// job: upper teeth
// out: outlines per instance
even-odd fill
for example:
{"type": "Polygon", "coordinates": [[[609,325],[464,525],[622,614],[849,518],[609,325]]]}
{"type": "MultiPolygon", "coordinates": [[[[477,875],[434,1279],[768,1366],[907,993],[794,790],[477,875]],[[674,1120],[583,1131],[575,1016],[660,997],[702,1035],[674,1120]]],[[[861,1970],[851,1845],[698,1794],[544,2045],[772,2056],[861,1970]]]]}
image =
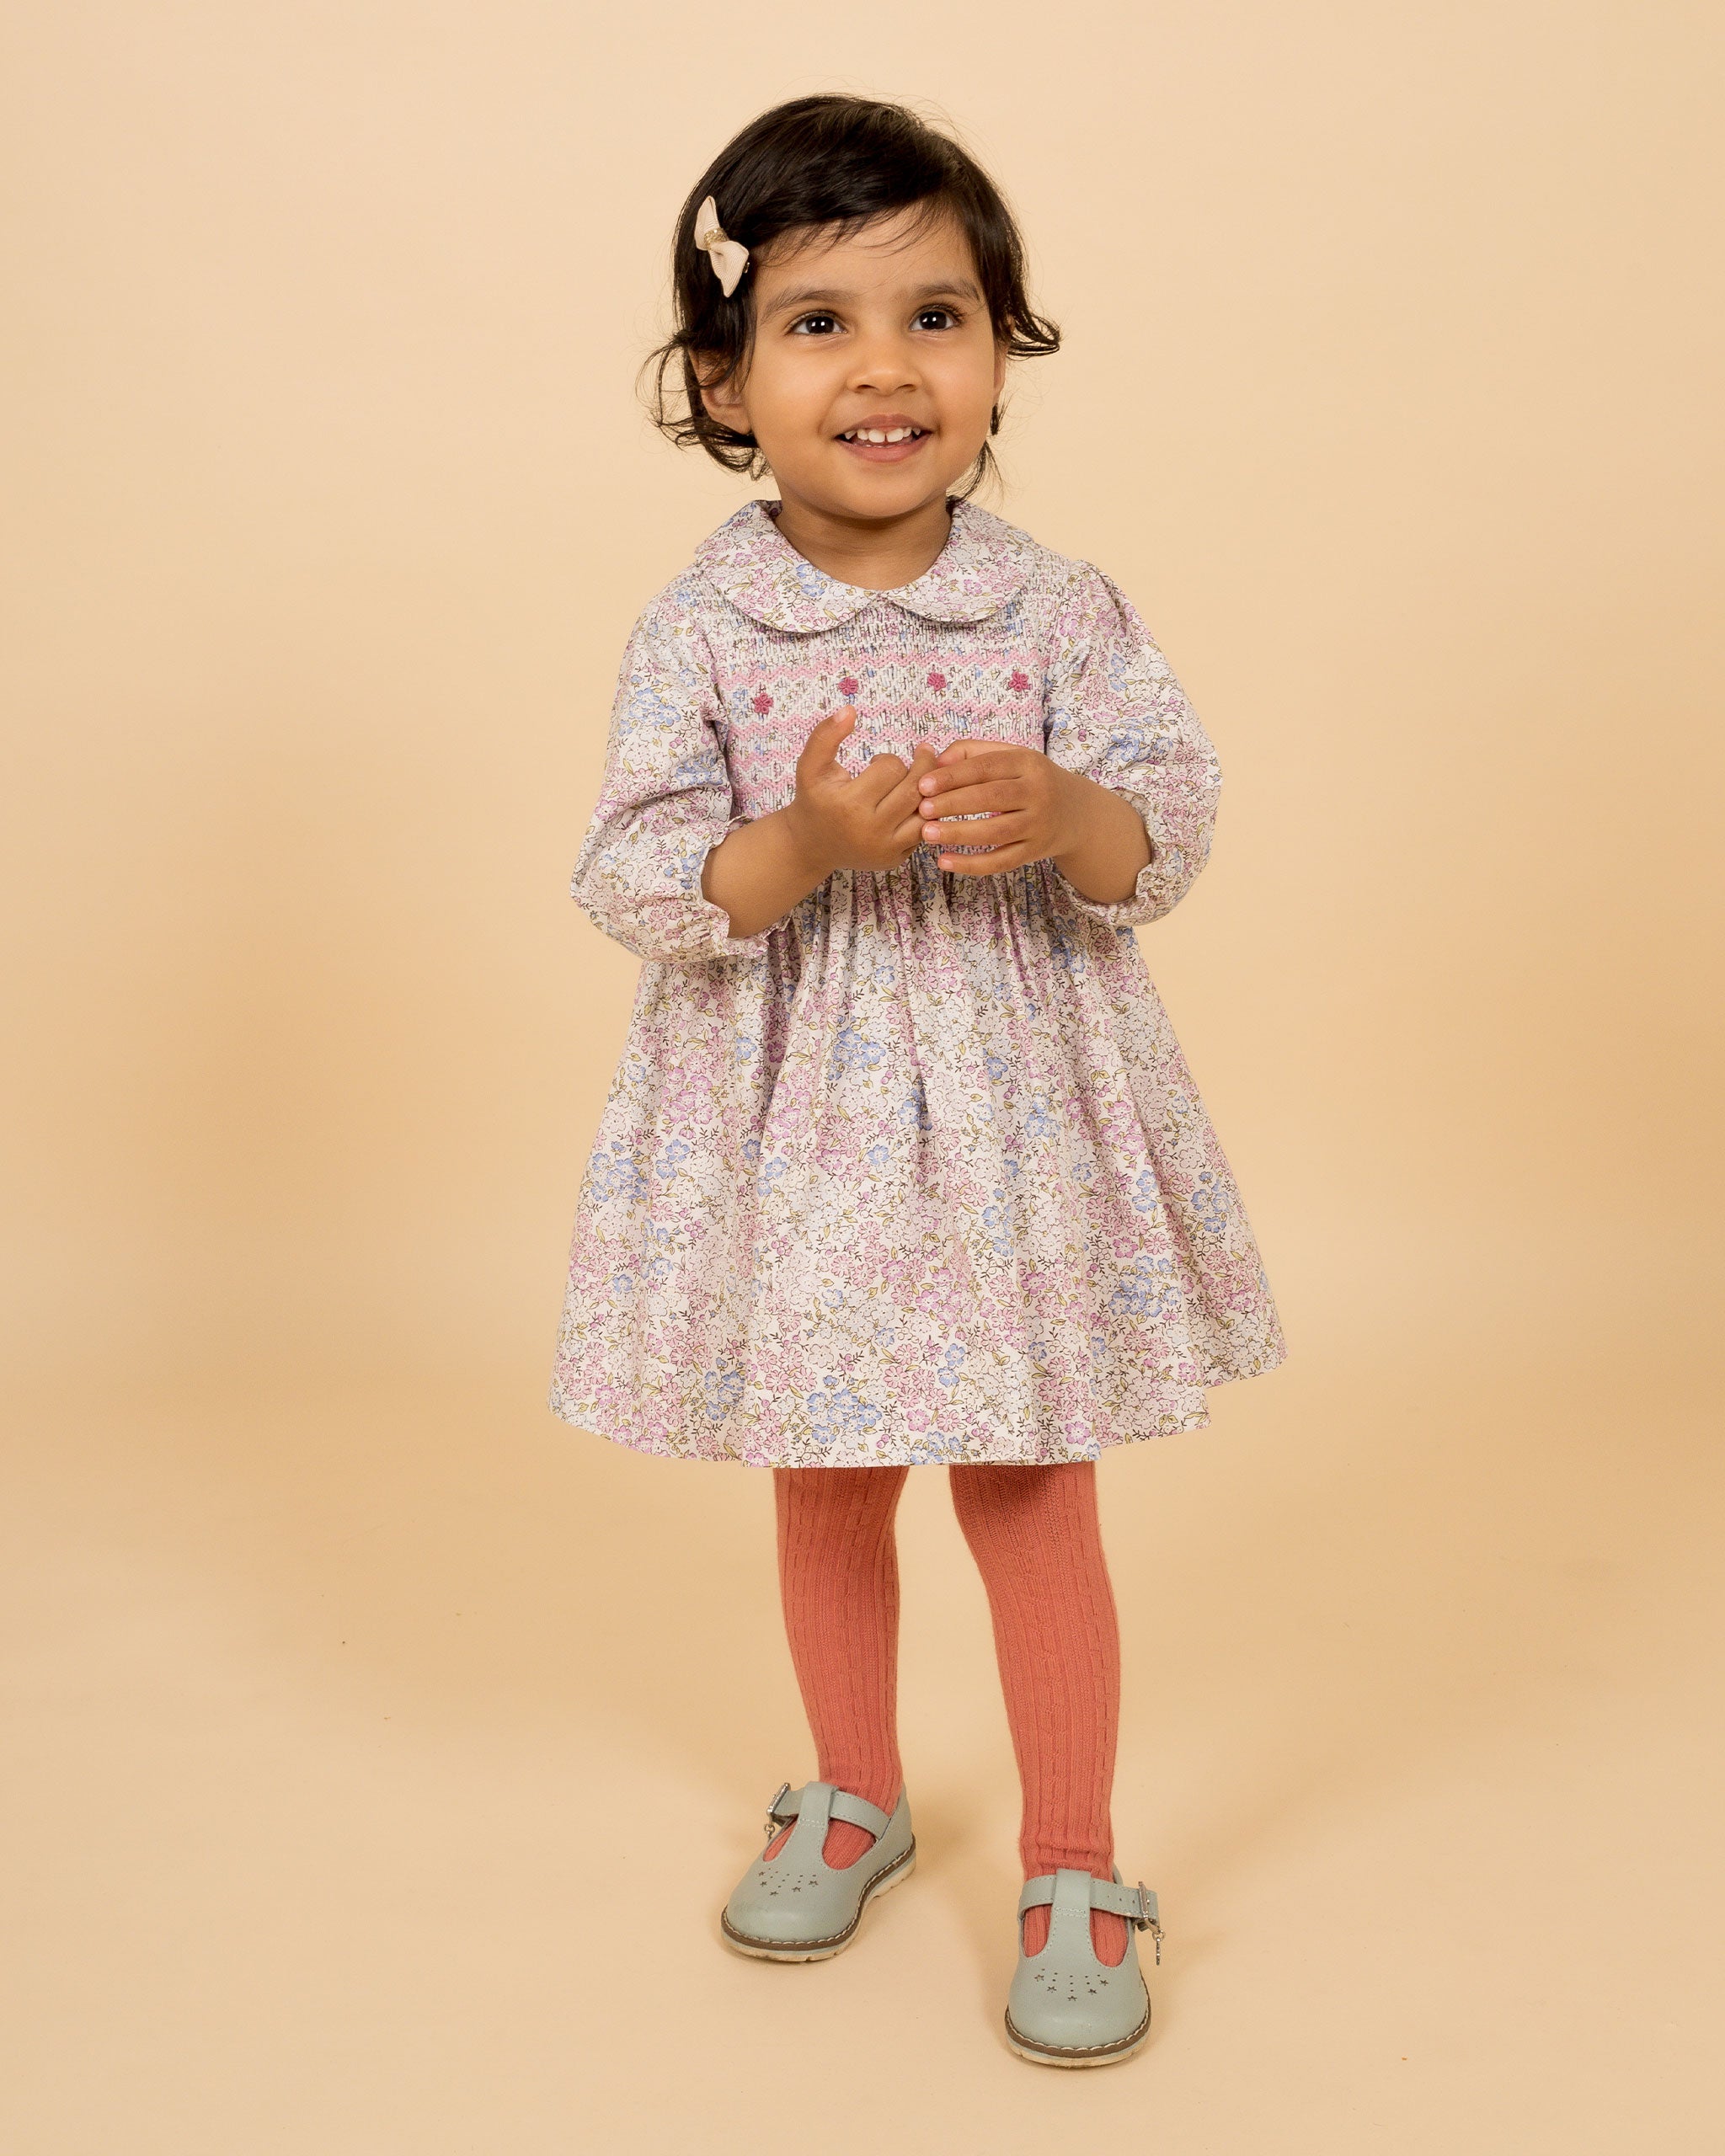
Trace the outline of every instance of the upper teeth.
{"type": "Polygon", "coordinates": [[[905,426],[889,430],[855,429],[847,431],[842,438],[850,440],[862,440],[877,444],[893,443],[905,440],[920,430],[913,427],[905,426]]]}

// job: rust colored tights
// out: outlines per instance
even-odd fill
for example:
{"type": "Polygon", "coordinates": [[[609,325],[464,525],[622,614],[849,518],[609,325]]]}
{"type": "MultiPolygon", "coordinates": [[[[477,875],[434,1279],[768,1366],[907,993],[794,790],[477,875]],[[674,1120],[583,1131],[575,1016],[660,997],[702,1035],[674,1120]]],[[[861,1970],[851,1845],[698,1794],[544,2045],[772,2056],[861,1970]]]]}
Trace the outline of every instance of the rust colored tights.
{"type": "MultiPolygon", "coordinates": [[[[1069,1866],[1112,1878],[1110,1799],[1119,1718],[1119,1654],[1117,1615],[1100,1536],[1093,1461],[1047,1465],[954,1465],[948,1470],[955,1513],[985,1584],[1023,1799],[1019,1851],[1026,1879],[1069,1866]]],[[[899,1597],[894,1519],[908,1467],[774,1469],[780,1585],[789,1646],[817,1753],[817,1776],[890,1812],[903,1779],[895,1728],[899,1597]]],[[[873,1842],[866,1829],[840,1821],[830,1824],[824,1854],[836,1866],[853,1862],[873,1842]]],[[[1091,1926],[1099,1958],[1113,1966],[1124,1956],[1127,1929],[1121,1917],[1093,1910],[1091,1926]]],[[[1046,1941],[1047,1908],[1031,1909],[1023,1919],[1025,1951],[1036,1953],[1046,1941]]]]}

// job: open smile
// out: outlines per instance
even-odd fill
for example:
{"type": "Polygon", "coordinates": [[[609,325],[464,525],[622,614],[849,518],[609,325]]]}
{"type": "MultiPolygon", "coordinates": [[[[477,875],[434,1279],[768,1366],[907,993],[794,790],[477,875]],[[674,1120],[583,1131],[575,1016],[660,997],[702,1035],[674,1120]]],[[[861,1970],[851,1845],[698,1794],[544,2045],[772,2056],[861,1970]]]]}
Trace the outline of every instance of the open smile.
{"type": "Polygon", "coordinates": [[[836,439],[848,452],[865,461],[879,463],[899,462],[916,453],[922,443],[931,438],[933,430],[908,424],[884,427],[857,427],[840,435],[836,439]]]}

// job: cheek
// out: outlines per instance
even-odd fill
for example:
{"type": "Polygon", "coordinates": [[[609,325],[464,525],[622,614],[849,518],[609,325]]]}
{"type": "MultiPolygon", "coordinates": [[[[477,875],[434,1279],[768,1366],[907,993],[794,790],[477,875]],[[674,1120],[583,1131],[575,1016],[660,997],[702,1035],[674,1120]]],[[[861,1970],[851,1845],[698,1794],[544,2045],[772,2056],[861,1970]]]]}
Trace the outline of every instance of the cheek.
{"type": "Polygon", "coordinates": [[[785,436],[824,432],[826,417],[842,384],[842,371],[836,361],[823,354],[800,354],[791,359],[775,352],[770,360],[757,365],[751,384],[751,410],[755,413],[757,433],[785,436]]]}
{"type": "Polygon", "coordinates": [[[975,349],[952,350],[942,355],[937,368],[930,374],[941,401],[954,416],[962,416],[985,427],[996,394],[994,384],[995,365],[991,344],[975,349]]]}

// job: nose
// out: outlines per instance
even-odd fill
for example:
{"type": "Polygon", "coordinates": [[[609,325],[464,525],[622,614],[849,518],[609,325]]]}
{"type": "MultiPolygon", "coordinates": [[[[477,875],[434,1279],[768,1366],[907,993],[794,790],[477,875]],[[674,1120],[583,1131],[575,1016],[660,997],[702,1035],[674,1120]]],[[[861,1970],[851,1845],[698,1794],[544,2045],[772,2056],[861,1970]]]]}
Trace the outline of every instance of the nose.
{"type": "Polygon", "coordinates": [[[914,350],[900,332],[878,328],[873,334],[859,341],[851,370],[850,386],[854,390],[868,390],[884,398],[919,385],[921,379],[914,350]]]}

